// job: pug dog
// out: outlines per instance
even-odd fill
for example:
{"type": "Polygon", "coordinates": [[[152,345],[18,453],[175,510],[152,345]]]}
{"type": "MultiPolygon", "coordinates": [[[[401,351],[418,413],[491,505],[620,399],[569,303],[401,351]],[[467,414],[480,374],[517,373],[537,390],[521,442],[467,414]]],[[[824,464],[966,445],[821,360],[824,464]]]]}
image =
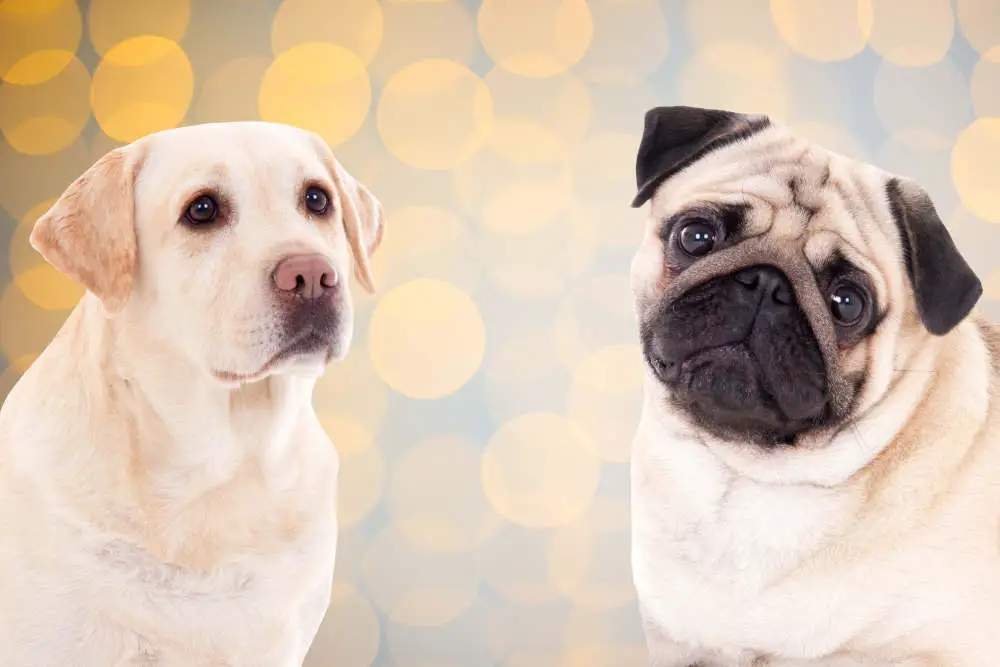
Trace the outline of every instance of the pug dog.
{"type": "Polygon", "coordinates": [[[678,106],[649,110],[637,156],[635,208],[650,203],[646,234],[630,268],[646,369],[643,410],[632,456],[633,570],[652,665],[656,667],[993,667],[1000,655],[1000,332],[975,312],[982,284],[960,253],[926,192],[912,181],[826,150],[762,116],[678,106]]]}

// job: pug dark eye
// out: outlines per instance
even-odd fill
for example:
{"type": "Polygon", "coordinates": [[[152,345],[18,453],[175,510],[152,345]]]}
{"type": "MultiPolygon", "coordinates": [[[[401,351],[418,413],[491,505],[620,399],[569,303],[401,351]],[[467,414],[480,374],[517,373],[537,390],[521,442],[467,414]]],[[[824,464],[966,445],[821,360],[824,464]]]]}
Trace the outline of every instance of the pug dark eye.
{"type": "Polygon", "coordinates": [[[185,218],[188,223],[195,225],[203,225],[212,223],[217,219],[219,210],[218,205],[214,198],[208,195],[201,195],[190,203],[185,212],[185,218]]]}
{"type": "Polygon", "coordinates": [[[316,186],[312,186],[307,189],[304,196],[305,205],[310,212],[319,215],[323,215],[328,211],[330,199],[329,196],[323,189],[316,186]]]}
{"type": "Polygon", "coordinates": [[[849,284],[839,284],[832,292],[830,296],[830,308],[834,317],[840,325],[850,326],[858,323],[864,315],[866,299],[862,289],[849,284]]]}
{"type": "Polygon", "coordinates": [[[685,253],[693,257],[701,257],[708,254],[715,248],[717,241],[716,227],[708,223],[700,220],[687,223],[680,229],[678,236],[678,244],[685,253]]]}

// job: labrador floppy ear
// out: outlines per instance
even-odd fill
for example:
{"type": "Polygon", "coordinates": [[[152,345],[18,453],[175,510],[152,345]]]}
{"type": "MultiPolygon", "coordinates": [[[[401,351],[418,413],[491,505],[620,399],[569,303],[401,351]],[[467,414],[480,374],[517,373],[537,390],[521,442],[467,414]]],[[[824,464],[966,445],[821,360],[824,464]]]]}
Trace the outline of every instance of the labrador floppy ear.
{"type": "Polygon", "coordinates": [[[730,143],[748,137],[770,125],[770,120],[763,116],[751,116],[727,111],[683,106],[670,106],[651,109],[646,113],[644,131],[637,154],[636,173],[638,192],[632,203],[632,207],[639,207],[649,200],[660,183],[709,153],[730,143]]]}
{"type": "Polygon", "coordinates": [[[134,222],[134,183],[139,164],[139,157],[134,147],[130,145],[110,151],[73,182],[53,205],[35,224],[29,237],[31,245],[44,259],[58,270],[82,285],[99,298],[109,313],[115,313],[123,307],[130,293],[137,260],[137,245],[134,222]]]}
{"type": "Polygon", "coordinates": [[[982,284],[959,251],[945,225],[940,218],[928,194],[911,180],[893,177],[886,183],[886,193],[894,221],[899,231],[908,275],[914,292],[919,316],[929,332],[935,335],[944,335],[953,329],[972,311],[983,292],[982,284]]]}
{"type": "Polygon", "coordinates": [[[376,288],[371,269],[370,259],[381,243],[386,228],[386,217],[382,205],[370,190],[350,175],[335,157],[324,140],[315,135],[314,140],[320,147],[326,165],[337,191],[336,195],[346,234],[355,262],[355,275],[364,288],[371,293],[375,293],[376,288]]]}

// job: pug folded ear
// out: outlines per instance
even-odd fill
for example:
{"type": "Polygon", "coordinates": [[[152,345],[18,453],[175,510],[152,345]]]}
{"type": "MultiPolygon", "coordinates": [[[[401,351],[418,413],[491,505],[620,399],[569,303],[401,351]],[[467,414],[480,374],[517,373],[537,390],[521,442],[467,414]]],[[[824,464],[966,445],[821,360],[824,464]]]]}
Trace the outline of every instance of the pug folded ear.
{"type": "Polygon", "coordinates": [[[137,245],[134,221],[134,184],[141,157],[133,144],[110,151],[73,182],[46,213],[36,221],[29,238],[31,245],[52,266],[86,288],[99,298],[109,313],[115,313],[123,307],[130,293],[137,262],[137,245]]]}
{"type": "Polygon", "coordinates": [[[644,131],[638,151],[636,163],[636,175],[638,191],[632,203],[632,207],[639,207],[649,200],[660,183],[711,152],[728,144],[750,136],[770,125],[770,120],[763,116],[751,116],[727,111],[683,106],[656,107],[646,113],[644,131]]]}
{"type": "Polygon", "coordinates": [[[912,181],[902,178],[891,178],[886,185],[886,193],[893,218],[900,235],[907,272],[914,292],[919,316],[929,332],[936,335],[944,335],[953,329],[972,311],[983,292],[982,284],[960,252],[927,193],[912,181]]]}
{"type": "Polygon", "coordinates": [[[336,195],[349,245],[355,261],[355,276],[367,291],[374,293],[376,289],[374,278],[372,274],[370,259],[381,243],[386,228],[386,217],[382,205],[370,190],[350,175],[335,157],[327,144],[318,135],[314,135],[314,140],[337,190],[336,195]]]}

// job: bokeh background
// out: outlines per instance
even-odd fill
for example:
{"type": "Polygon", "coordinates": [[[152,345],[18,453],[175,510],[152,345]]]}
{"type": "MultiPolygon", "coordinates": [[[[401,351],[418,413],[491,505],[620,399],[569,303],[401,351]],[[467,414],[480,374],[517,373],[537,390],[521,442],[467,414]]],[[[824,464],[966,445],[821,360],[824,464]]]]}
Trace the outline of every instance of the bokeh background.
{"type": "Polygon", "coordinates": [[[643,112],[654,105],[684,103],[768,114],[832,148],[920,180],[987,287],[982,309],[1000,315],[1000,4],[997,0],[385,0],[1,0],[0,10],[0,399],[48,343],[82,292],[41,262],[26,243],[30,226],[67,185],[105,151],[149,132],[189,123],[263,118],[312,128],[326,138],[347,168],[381,198],[388,212],[388,235],[374,262],[381,292],[373,298],[355,288],[360,310],[354,350],[319,383],[314,402],[342,458],[340,516],[342,529],[332,606],[307,663],[311,667],[478,667],[644,667],[647,662],[629,571],[628,462],[631,435],[639,417],[641,367],[628,292],[628,264],[641,236],[643,212],[628,208],[643,112]]]}

